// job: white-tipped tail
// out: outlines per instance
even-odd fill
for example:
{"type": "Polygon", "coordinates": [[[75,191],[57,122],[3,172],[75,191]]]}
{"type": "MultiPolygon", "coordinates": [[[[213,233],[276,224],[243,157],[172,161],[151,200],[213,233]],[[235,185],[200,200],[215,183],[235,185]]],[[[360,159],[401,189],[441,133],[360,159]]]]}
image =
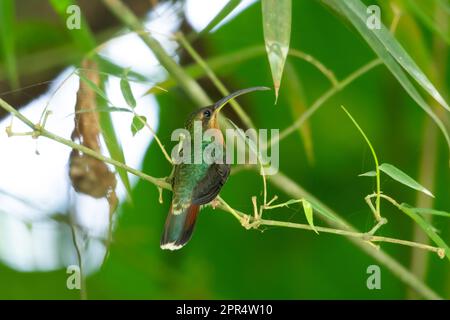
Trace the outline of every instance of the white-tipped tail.
{"type": "Polygon", "coordinates": [[[165,250],[169,250],[173,251],[182,248],[189,240],[191,238],[197,216],[200,206],[198,205],[191,205],[180,213],[175,215],[172,210],[172,205],[167,217],[160,243],[161,249],[165,250]]]}
{"type": "Polygon", "coordinates": [[[160,246],[162,248],[160,249],[174,251],[179,249],[183,247],[183,245],[178,245],[174,243],[176,242],[169,242],[171,243],[166,243],[160,246]]]}

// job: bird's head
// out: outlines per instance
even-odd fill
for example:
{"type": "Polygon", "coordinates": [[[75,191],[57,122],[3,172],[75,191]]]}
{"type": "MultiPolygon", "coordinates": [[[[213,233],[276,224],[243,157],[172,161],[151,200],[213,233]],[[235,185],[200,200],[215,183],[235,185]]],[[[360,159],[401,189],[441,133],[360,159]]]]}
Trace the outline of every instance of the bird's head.
{"type": "Polygon", "coordinates": [[[252,87],[250,88],[242,89],[232,93],[229,95],[216,102],[214,105],[201,108],[193,112],[188,119],[186,123],[186,128],[191,129],[195,121],[199,121],[202,123],[202,127],[204,131],[212,128],[219,129],[218,118],[219,113],[222,108],[231,100],[239,96],[251,92],[256,91],[271,90],[267,87],[252,87]]]}

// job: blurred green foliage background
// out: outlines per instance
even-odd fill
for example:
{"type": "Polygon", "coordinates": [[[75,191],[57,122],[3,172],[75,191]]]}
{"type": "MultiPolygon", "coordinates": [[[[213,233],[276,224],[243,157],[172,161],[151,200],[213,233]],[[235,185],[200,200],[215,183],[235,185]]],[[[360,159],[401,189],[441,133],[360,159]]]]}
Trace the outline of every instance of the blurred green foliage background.
{"type": "MultiPolygon", "coordinates": [[[[243,229],[230,214],[208,207],[201,212],[193,238],[185,248],[176,252],[161,251],[159,240],[170,202],[170,192],[164,191],[164,204],[158,204],[158,189],[141,180],[133,190],[133,204],[123,203],[114,236],[110,257],[102,268],[87,278],[87,291],[89,299],[270,299],[402,299],[408,297],[408,287],[385,267],[368,256],[344,237],[299,230],[267,227],[260,231],[243,229]],[[367,267],[374,264],[381,266],[382,290],[370,290],[366,287],[367,267]]],[[[280,148],[280,168],[284,173],[361,230],[369,230],[373,224],[373,217],[363,198],[375,189],[374,179],[357,177],[362,173],[373,169],[373,162],[368,147],[339,106],[344,105],[358,121],[370,138],[382,162],[390,162],[418,179],[426,116],[384,66],[378,66],[329,100],[309,121],[313,146],[313,161],[308,160],[300,134],[294,134],[282,142],[280,148]]],[[[375,54],[353,28],[316,0],[293,0],[291,47],[305,51],[321,61],[341,79],[374,58],[375,54]]],[[[298,96],[298,92],[286,85],[286,71],[282,80],[278,104],[274,106],[272,93],[258,93],[241,97],[240,101],[258,128],[286,128],[307,107],[329,87],[327,80],[311,65],[297,58],[288,57],[288,67],[299,79],[302,89],[303,100],[292,106],[290,95],[298,96]]],[[[264,45],[262,28],[261,5],[258,1],[215,32],[202,37],[196,44],[205,59],[264,45]]],[[[80,293],[66,289],[66,270],[29,273],[18,272],[0,263],[0,299],[78,299],[80,293]]],[[[383,22],[389,26],[393,16],[389,3],[395,3],[403,10],[397,31],[397,38],[428,76],[434,65],[432,46],[437,35],[404,5],[407,1],[380,0],[383,22]]],[[[26,61],[28,55],[49,48],[69,49],[74,58],[66,56],[68,63],[76,62],[80,57],[72,39],[56,25],[40,23],[23,21],[18,27],[16,55],[20,61],[26,61]]],[[[232,63],[216,71],[231,91],[257,85],[272,86],[272,80],[266,55],[263,53],[241,63],[232,63]]],[[[186,117],[195,107],[180,88],[175,87],[157,97],[160,108],[160,123],[158,135],[166,146],[172,146],[170,135],[172,130],[182,126],[186,117]]],[[[230,177],[220,194],[234,207],[246,213],[252,213],[251,197],[262,193],[261,178],[253,171],[241,171],[230,177]]],[[[435,164],[436,182],[431,188],[436,196],[434,207],[443,210],[450,208],[448,154],[443,136],[437,134],[438,151],[435,164]]],[[[424,281],[442,297],[450,298],[450,273],[449,262],[429,253],[427,271],[424,281]]],[[[378,234],[403,239],[412,239],[415,225],[407,216],[383,202],[382,209],[389,222],[378,234]]],[[[154,142],[148,148],[143,168],[144,172],[158,177],[167,176],[171,169],[154,142]]],[[[384,176],[382,182],[383,191],[401,202],[416,203],[417,193],[384,176]]],[[[265,213],[269,219],[307,223],[299,204],[265,213]]],[[[409,269],[411,263],[412,248],[391,244],[381,244],[382,248],[409,269]]],[[[437,69],[441,82],[432,81],[447,98],[450,70],[448,62],[445,69],[437,69]]],[[[437,217],[432,220],[444,240],[450,240],[449,219],[437,217]]],[[[215,100],[222,97],[204,77],[200,82],[215,100]]],[[[269,184],[269,196],[278,195],[282,202],[290,198],[269,184]]],[[[238,122],[230,107],[226,115],[238,122]]],[[[43,54],[40,63],[45,64],[47,57],[43,54]]],[[[19,72],[27,72],[19,64],[19,72]]],[[[324,225],[317,217],[316,225],[324,225]]],[[[5,70],[2,62],[0,72],[5,70]]]]}

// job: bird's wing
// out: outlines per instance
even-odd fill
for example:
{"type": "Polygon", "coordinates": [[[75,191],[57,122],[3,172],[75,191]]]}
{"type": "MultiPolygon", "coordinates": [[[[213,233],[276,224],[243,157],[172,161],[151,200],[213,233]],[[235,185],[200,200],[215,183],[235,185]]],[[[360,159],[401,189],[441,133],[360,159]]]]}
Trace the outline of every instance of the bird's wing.
{"type": "Polygon", "coordinates": [[[212,164],[209,168],[205,176],[197,185],[194,189],[192,199],[192,204],[201,205],[206,204],[213,200],[219,193],[222,187],[226,181],[229,175],[230,171],[230,164],[212,164]]]}

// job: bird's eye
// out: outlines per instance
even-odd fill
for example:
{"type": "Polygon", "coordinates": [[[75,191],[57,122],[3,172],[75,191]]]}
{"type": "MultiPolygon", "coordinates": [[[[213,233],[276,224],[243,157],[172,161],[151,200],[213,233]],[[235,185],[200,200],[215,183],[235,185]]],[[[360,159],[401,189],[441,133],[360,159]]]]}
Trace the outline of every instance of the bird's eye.
{"type": "Polygon", "coordinates": [[[203,113],[204,117],[209,118],[211,115],[211,111],[209,110],[205,110],[203,113]]]}

